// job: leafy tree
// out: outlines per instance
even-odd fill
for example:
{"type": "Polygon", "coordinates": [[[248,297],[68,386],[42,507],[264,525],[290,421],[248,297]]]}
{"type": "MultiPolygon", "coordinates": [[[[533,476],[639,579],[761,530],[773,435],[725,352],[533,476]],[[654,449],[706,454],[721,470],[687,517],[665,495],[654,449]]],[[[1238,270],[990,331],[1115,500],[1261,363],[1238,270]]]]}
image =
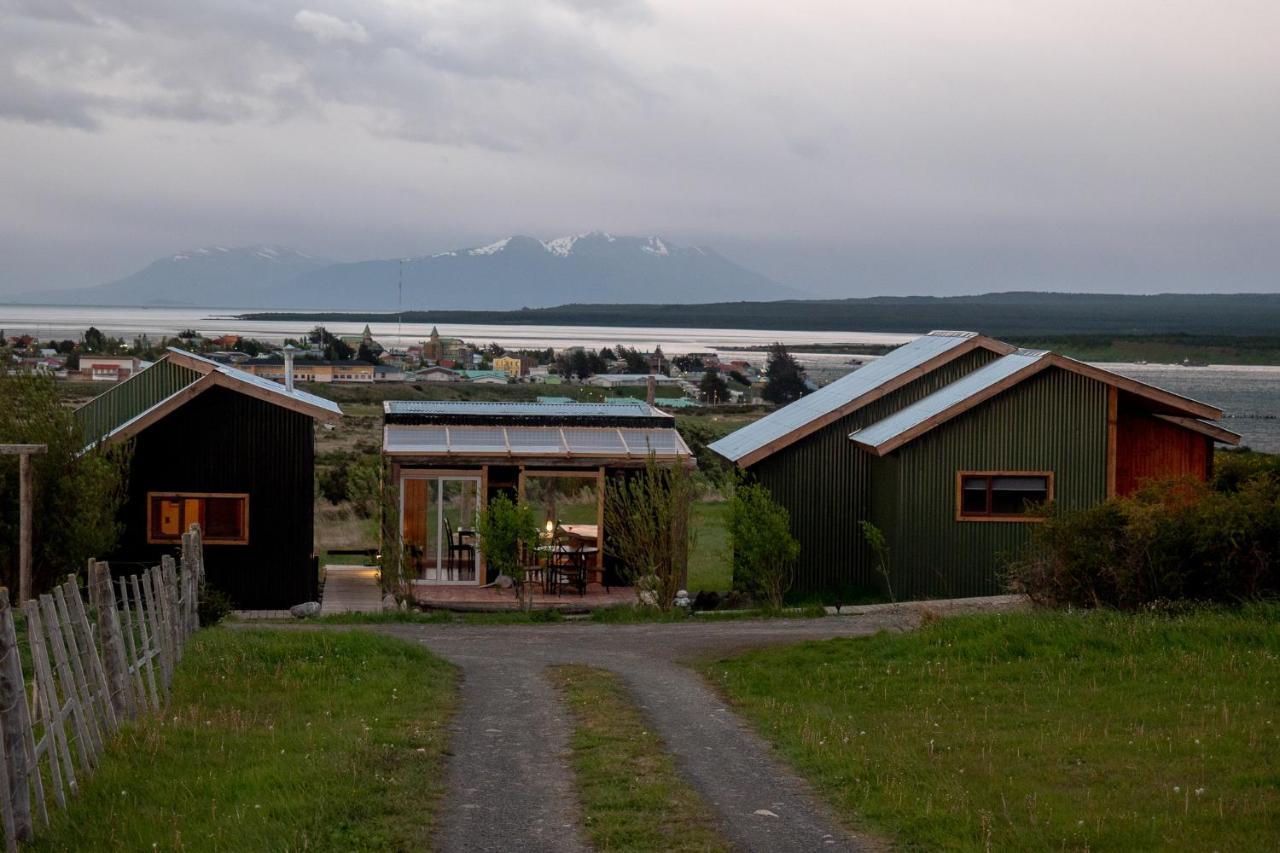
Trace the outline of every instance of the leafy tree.
{"type": "MultiPolygon", "coordinates": [[[[34,591],[44,591],[69,572],[81,570],[89,557],[106,557],[117,543],[121,530],[117,515],[124,500],[129,449],[121,446],[108,450],[96,448],[84,453],[83,433],[71,410],[62,405],[52,379],[29,373],[0,374],[0,443],[26,443],[47,444],[48,452],[32,457],[34,491],[32,572],[34,591]]],[[[0,457],[0,577],[12,589],[17,587],[19,500],[17,456],[0,457]]]]}
{"type": "Polygon", "coordinates": [[[91,326],[84,334],[84,351],[92,353],[105,353],[108,340],[106,336],[99,330],[95,327],[91,326]]]}
{"type": "Polygon", "coordinates": [[[773,609],[780,609],[785,595],[794,580],[794,567],[800,551],[799,543],[790,530],[790,517],[786,508],[777,503],[768,489],[758,483],[740,484],[729,504],[728,527],[733,550],[733,571],[734,585],[758,599],[764,599],[773,609]]]}
{"type": "Polygon", "coordinates": [[[646,374],[650,372],[648,361],[644,355],[634,348],[627,347],[624,345],[617,345],[616,350],[617,358],[621,360],[625,363],[625,370],[629,373],[635,373],[646,374]]]}
{"type": "Polygon", "coordinates": [[[359,345],[356,355],[356,360],[371,364],[377,364],[378,360],[376,356],[363,340],[359,345]]]}
{"type": "Polygon", "coordinates": [[[734,382],[742,385],[748,388],[751,384],[750,379],[741,372],[735,369],[729,372],[729,379],[734,382]]]}
{"type": "Polygon", "coordinates": [[[765,400],[780,405],[785,405],[798,399],[808,393],[803,370],[794,358],[781,343],[774,343],[770,349],[766,368],[767,378],[762,394],[765,400]]]}
{"type": "Polygon", "coordinates": [[[729,398],[729,390],[727,384],[717,371],[708,369],[703,374],[699,387],[700,393],[705,401],[711,404],[715,404],[727,402],[729,398]]]}

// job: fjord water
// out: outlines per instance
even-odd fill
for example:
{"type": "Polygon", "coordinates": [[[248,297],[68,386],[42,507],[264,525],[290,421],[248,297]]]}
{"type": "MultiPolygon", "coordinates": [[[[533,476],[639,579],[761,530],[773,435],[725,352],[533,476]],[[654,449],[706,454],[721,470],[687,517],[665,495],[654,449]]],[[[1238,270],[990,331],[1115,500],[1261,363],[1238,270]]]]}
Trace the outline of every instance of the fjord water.
{"type": "MultiPolygon", "coordinates": [[[[649,350],[660,344],[668,355],[715,350],[759,361],[766,346],[777,340],[789,345],[854,344],[898,344],[916,337],[910,333],[831,332],[589,326],[489,325],[442,324],[440,334],[480,343],[494,342],[512,348],[540,348],[578,345],[593,348],[623,344],[649,350]]],[[[144,333],[155,339],[190,327],[208,336],[235,334],[276,341],[304,335],[315,323],[302,321],[251,321],[236,319],[239,309],[87,307],[60,306],[0,305],[0,328],[5,334],[32,333],[41,339],[79,337],[91,324],[109,335],[129,338],[144,333]]],[[[1231,366],[1185,367],[1170,365],[1109,364],[1104,366],[1131,377],[1224,409],[1223,425],[1243,436],[1243,443],[1257,450],[1280,453],[1280,366],[1231,366]]],[[[431,332],[432,325],[393,322],[370,323],[372,333],[382,342],[408,344],[423,340],[431,332]]],[[[846,354],[804,353],[800,359],[807,364],[835,370],[850,359],[846,354]]],[[[358,334],[365,324],[357,322],[332,322],[325,325],[337,334],[358,334]]]]}

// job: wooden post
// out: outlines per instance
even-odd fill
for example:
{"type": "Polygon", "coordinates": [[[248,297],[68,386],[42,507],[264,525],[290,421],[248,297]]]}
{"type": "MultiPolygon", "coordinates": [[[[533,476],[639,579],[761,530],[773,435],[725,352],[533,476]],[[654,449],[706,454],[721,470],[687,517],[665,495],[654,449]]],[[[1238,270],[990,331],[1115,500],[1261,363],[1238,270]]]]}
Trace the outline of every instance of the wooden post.
{"type": "Polygon", "coordinates": [[[30,598],[32,590],[32,538],[33,488],[31,455],[47,453],[47,444],[6,444],[0,446],[0,455],[19,455],[19,505],[20,509],[19,530],[19,601],[25,601],[30,598]]]}
{"type": "Polygon", "coordinates": [[[50,757],[50,767],[56,802],[63,808],[66,804],[63,786],[63,770],[72,794],[76,794],[78,789],[65,729],[66,710],[70,705],[59,706],[57,699],[57,691],[45,641],[45,636],[38,602],[29,599],[24,605],[28,637],[37,686],[42,719],[45,729],[43,740],[50,757]]]}
{"type": "Polygon", "coordinates": [[[67,604],[64,588],[59,586],[54,588],[52,599],[55,607],[56,618],[50,625],[60,628],[73,685],[92,745],[95,758],[102,751],[105,741],[104,724],[100,721],[95,704],[92,687],[86,668],[83,653],[78,643],[72,617],[67,604]]]}
{"type": "Polygon", "coordinates": [[[76,736],[75,740],[82,766],[86,772],[91,772],[96,763],[96,749],[81,701],[77,684],[68,662],[63,633],[52,595],[44,594],[39,599],[40,607],[62,694],[70,709],[76,736]]]}
{"type": "Polygon", "coordinates": [[[8,803],[4,811],[6,822],[6,839],[11,840],[29,840],[33,834],[31,813],[30,778],[32,769],[28,765],[27,737],[30,733],[21,663],[13,617],[7,589],[0,588],[0,730],[2,730],[5,755],[8,803]]]}
{"type": "Polygon", "coordinates": [[[148,624],[148,618],[143,596],[140,592],[139,577],[133,574],[129,579],[135,606],[142,654],[136,657],[136,666],[144,667],[151,699],[151,707],[155,710],[160,709],[160,701],[156,686],[156,677],[155,670],[157,666],[148,624]]]}
{"type": "Polygon", "coordinates": [[[91,605],[96,614],[99,638],[102,650],[102,661],[110,691],[110,698],[118,719],[125,719],[134,716],[133,694],[129,679],[124,643],[109,565],[103,561],[89,560],[89,589],[91,605]]]}

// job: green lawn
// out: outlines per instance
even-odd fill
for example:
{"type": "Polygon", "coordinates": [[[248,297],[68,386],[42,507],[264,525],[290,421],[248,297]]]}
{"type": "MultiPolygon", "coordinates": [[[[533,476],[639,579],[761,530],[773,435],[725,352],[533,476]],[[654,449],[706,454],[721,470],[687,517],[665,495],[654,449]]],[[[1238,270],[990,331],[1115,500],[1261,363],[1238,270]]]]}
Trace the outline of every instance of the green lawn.
{"type": "Polygon", "coordinates": [[[587,666],[561,666],[550,669],[550,677],[563,694],[575,724],[570,744],[570,758],[581,808],[584,832],[593,849],[605,851],[726,851],[730,848],[719,837],[710,808],[678,773],[660,738],[650,728],[613,673],[587,666]]]}
{"type": "Polygon", "coordinates": [[[732,587],[731,551],[726,525],[727,501],[700,501],[694,504],[692,522],[695,532],[695,541],[690,556],[688,570],[688,590],[692,594],[703,590],[725,592],[732,587]]]}
{"type": "Polygon", "coordinates": [[[910,634],[803,644],[705,664],[705,672],[802,773],[807,775],[850,823],[870,828],[908,849],[1145,849],[1274,850],[1280,829],[1280,607],[1270,605],[1237,612],[1211,611],[1177,617],[1104,613],[1037,613],[943,619],[910,634]]]}
{"type": "Polygon", "coordinates": [[[408,643],[364,633],[208,630],[196,634],[175,678],[171,706],[157,718],[126,727],[68,810],[53,813],[53,827],[38,833],[35,850],[84,849],[87,836],[97,850],[400,850],[429,848],[442,786],[441,776],[448,739],[447,725],[455,702],[456,675],[453,668],[408,643]]]}

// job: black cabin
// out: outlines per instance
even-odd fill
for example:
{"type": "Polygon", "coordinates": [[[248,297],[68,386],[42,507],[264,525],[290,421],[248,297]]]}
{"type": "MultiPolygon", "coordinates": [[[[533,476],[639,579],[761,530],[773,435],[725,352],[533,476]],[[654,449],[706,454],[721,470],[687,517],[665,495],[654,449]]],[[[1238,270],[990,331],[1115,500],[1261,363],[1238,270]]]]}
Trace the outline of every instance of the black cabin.
{"type": "Polygon", "coordinates": [[[132,571],[135,563],[153,564],[165,553],[175,553],[182,532],[194,521],[203,527],[208,582],[228,594],[239,609],[279,609],[318,597],[318,566],[313,544],[314,478],[314,421],[340,418],[341,412],[335,403],[179,350],[171,350],[164,358],[86,404],[77,412],[90,443],[133,441],[127,498],[122,511],[123,534],[111,561],[121,573],[132,571]]]}

